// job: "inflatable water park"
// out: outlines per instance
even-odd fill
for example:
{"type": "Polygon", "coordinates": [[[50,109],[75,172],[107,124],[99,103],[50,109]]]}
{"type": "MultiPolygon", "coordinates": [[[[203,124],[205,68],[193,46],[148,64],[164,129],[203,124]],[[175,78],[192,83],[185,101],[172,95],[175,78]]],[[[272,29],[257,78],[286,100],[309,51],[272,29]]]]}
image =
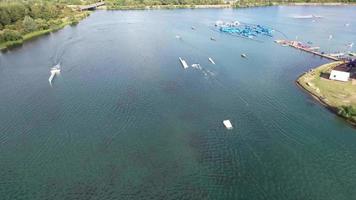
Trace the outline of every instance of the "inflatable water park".
{"type": "Polygon", "coordinates": [[[220,32],[229,34],[231,35],[243,37],[252,39],[253,38],[260,36],[264,36],[273,37],[273,32],[275,31],[271,28],[262,25],[256,24],[252,24],[242,23],[238,21],[228,22],[220,21],[215,22],[215,26],[220,32]]]}

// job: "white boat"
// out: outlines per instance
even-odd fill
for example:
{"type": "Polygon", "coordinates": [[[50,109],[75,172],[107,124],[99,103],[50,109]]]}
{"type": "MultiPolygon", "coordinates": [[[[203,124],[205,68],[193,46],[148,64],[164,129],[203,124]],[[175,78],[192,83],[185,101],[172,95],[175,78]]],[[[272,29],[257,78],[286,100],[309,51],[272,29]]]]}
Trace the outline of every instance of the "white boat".
{"type": "Polygon", "coordinates": [[[60,74],[61,69],[60,68],[60,64],[57,64],[57,65],[51,68],[50,72],[51,74],[48,80],[49,80],[49,82],[51,85],[53,80],[56,75],[60,74]]]}
{"type": "Polygon", "coordinates": [[[298,19],[309,19],[313,18],[313,15],[296,15],[294,16],[293,17],[293,18],[298,19]]]}
{"type": "Polygon", "coordinates": [[[343,56],[346,54],[342,53],[329,53],[331,54],[326,54],[329,56],[338,58],[343,56]]]}
{"type": "Polygon", "coordinates": [[[315,50],[319,50],[321,48],[319,47],[311,47],[307,49],[314,51],[315,50]]]}
{"type": "Polygon", "coordinates": [[[247,55],[245,54],[241,54],[242,59],[243,58],[247,58],[247,55]]]}
{"type": "Polygon", "coordinates": [[[184,69],[188,68],[189,66],[185,60],[183,60],[180,56],[179,59],[184,69]]]}
{"type": "Polygon", "coordinates": [[[211,63],[215,65],[215,63],[212,58],[208,57],[210,58],[208,58],[211,63]]]}
{"type": "Polygon", "coordinates": [[[294,16],[293,17],[293,18],[298,19],[306,19],[319,18],[323,18],[323,16],[317,15],[296,15],[294,16]]]}
{"type": "Polygon", "coordinates": [[[224,120],[223,123],[226,128],[230,130],[231,129],[233,129],[233,127],[230,121],[231,120],[224,120]]]}

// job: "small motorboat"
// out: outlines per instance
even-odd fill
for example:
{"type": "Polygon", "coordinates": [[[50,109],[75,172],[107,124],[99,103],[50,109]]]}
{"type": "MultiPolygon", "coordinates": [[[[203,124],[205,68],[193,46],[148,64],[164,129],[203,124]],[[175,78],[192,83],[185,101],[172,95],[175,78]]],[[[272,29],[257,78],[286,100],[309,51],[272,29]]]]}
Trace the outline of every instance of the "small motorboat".
{"type": "Polygon", "coordinates": [[[242,59],[243,58],[247,58],[247,55],[245,54],[241,54],[242,59]]]}
{"type": "Polygon", "coordinates": [[[61,70],[60,67],[60,63],[55,66],[51,68],[50,73],[51,74],[48,80],[49,80],[49,83],[52,84],[52,82],[55,76],[59,74],[60,74],[61,70]]]}
{"type": "Polygon", "coordinates": [[[191,26],[191,29],[193,30],[197,29],[193,26],[191,26]]]}
{"type": "Polygon", "coordinates": [[[217,40],[213,37],[211,37],[210,40],[215,41],[217,40]]]}

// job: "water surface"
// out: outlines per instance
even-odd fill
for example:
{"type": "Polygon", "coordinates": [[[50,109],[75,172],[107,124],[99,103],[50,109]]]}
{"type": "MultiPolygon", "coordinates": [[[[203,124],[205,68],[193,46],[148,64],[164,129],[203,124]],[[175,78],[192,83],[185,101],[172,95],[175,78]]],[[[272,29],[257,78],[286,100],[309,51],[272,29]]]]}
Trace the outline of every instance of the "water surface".
{"type": "Polygon", "coordinates": [[[356,133],[353,128],[318,104],[294,84],[295,79],[303,72],[329,61],[297,50],[275,44],[272,40],[283,38],[311,41],[326,51],[345,50],[345,44],[356,41],[356,7],[341,7],[274,7],[239,9],[193,9],[138,11],[97,11],[75,27],[70,27],[27,43],[23,47],[0,54],[0,197],[5,200],[24,199],[164,199],[329,199],[356,199],[356,133]],[[213,30],[215,20],[237,20],[248,23],[268,25],[277,30],[274,38],[259,38],[260,42],[229,36],[213,30]],[[63,73],[56,77],[52,86],[48,84],[49,69],[60,61],[63,73]],[[190,64],[200,63],[204,70],[191,69],[183,70],[177,57],[184,57],[190,64]],[[324,15],[318,21],[293,19],[291,15],[324,15]],[[229,131],[222,126],[223,119],[230,119],[235,127],[229,131]],[[212,57],[217,65],[210,64],[207,57],[212,57]],[[240,58],[241,53],[248,54],[248,59],[240,58]],[[176,40],[175,35],[180,35],[183,40],[176,40]],[[211,41],[209,37],[215,37],[217,41],[211,41]],[[332,40],[328,40],[330,34],[334,36],[332,40]]]}

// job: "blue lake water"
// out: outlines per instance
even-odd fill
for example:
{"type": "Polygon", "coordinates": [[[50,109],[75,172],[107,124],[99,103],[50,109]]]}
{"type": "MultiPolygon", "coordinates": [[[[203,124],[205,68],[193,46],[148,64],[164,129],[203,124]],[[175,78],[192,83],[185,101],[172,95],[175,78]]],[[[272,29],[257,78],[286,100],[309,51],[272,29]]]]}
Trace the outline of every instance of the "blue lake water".
{"type": "Polygon", "coordinates": [[[325,109],[297,87],[294,81],[301,73],[329,61],[288,47],[282,47],[274,43],[275,39],[298,39],[306,42],[311,41],[325,51],[345,51],[347,43],[356,42],[356,7],[291,7],[281,6],[243,9],[191,9],[136,11],[97,11],[75,27],[70,27],[26,43],[21,47],[0,54],[0,199],[8,200],[21,199],[209,199],[292,199],[332,199],[345,200],[356,199],[356,130],[325,109]],[[276,31],[273,38],[259,37],[257,42],[220,33],[213,28],[216,20],[234,20],[273,27],[276,31]],[[61,62],[62,71],[51,87],[48,82],[50,67],[61,62]],[[200,63],[202,70],[189,68],[184,71],[177,57],[183,57],[189,64],[200,63]],[[323,15],[322,19],[293,19],[293,15],[323,15]],[[230,119],[234,126],[234,130],[226,130],[221,123],[225,119],[230,119]],[[213,57],[216,65],[210,63],[207,57],[213,57]],[[248,59],[240,58],[242,53],[248,54],[248,59]],[[183,40],[175,39],[179,34],[183,40]]]}

